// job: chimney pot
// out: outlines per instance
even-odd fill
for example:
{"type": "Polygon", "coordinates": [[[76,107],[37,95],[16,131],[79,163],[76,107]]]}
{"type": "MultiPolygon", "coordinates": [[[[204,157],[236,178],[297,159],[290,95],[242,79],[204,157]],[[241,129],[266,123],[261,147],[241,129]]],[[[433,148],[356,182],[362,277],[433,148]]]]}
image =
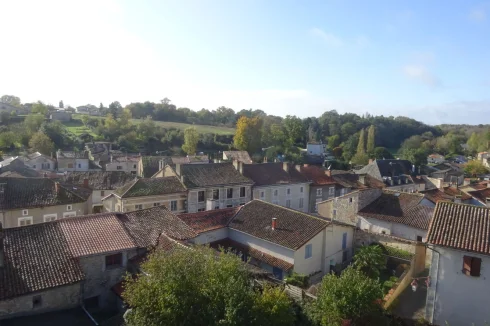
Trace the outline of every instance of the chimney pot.
{"type": "Polygon", "coordinates": [[[325,171],[325,175],[329,177],[331,177],[331,171],[332,170],[328,169],[326,170],[325,171]]]}
{"type": "Polygon", "coordinates": [[[272,230],[275,230],[277,226],[277,218],[272,218],[272,230]]]}
{"type": "Polygon", "coordinates": [[[287,162],[283,162],[283,169],[284,171],[289,172],[289,163],[287,162]]]}
{"type": "Polygon", "coordinates": [[[89,186],[89,181],[86,177],[84,180],[83,178],[83,184],[84,188],[88,188],[89,186]]]}
{"type": "Polygon", "coordinates": [[[369,159],[368,164],[372,164],[373,163],[373,159],[369,159]]]}
{"type": "Polygon", "coordinates": [[[56,194],[59,194],[60,189],[60,185],[59,182],[55,182],[55,190],[56,194]]]}
{"type": "Polygon", "coordinates": [[[295,169],[299,172],[301,172],[301,165],[295,165],[295,169]]]}

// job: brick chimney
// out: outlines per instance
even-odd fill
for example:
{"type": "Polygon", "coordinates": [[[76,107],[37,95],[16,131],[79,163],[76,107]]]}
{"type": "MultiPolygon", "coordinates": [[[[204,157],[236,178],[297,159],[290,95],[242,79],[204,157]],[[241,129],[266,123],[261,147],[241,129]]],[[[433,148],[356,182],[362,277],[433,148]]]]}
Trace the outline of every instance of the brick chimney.
{"type": "Polygon", "coordinates": [[[243,164],[242,162],[235,159],[233,161],[233,165],[237,171],[241,174],[243,174],[243,164]]]}
{"type": "Polygon", "coordinates": [[[175,171],[178,176],[182,175],[181,174],[181,164],[175,164],[175,171]]]}
{"type": "Polygon", "coordinates": [[[371,164],[375,161],[373,159],[369,159],[368,164],[371,164]]]}
{"type": "Polygon", "coordinates": [[[325,169],[325,174],[326,176],[331,177],[332,173],[331,175],[331,171],[332,170],[328,169],[326,171],[325,169]]]}
{"type": "Polygon", "coordinates": [[[366,174],[359,174],[359,183],[363,184],[361,185],[366,185],[366,174]]]}
{"type": "Polygon", "coordinates": [[[272,218],[272,230],[275,230],[277,227],[277,218],[272,218]]]}
{"type": "Polygon", "coordinates": [[[289,163],[287,162],[283,162],[283,169],[284,171],[289,173],[289,163]]]}
{"type": "Polygon", "coordinates": [[[55,182],[55,190],[56,194],[59,194],[60,190],[60,186],[59,182],[55,182]]]}
{"type": "Polygon", "coordinates": [[[301,165],[295,165],[295,169],[299,172],[301,172],[301,165]]]}
{"type": "Polygon", "coordinates": [[[84,180],[83,178],[83,187],[85,188],[89,188],[89,181],[86,177],[84,180]]]}
{"type": "Polygon", "coordinates": [[[5,264],[4,249],[4,235],[2,223],[0,221],[0,269],[4,268],[5,264]]]}

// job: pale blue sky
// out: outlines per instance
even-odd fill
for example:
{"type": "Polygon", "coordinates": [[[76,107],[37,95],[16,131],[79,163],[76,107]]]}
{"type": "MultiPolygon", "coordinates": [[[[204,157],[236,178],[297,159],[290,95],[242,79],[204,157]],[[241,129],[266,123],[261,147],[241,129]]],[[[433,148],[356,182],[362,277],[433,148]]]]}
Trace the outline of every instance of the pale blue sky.
{"type": "Polygon", "coordinates": [[[236,110],[254,108],[278,115],[318,116],[326,110],[389,115],[407,115],[431,124],[446,123],[490,123],[490,2],[470,1],[312,1],[264,0],[236,1],[232,0],[112,1],[86,1],[74,4],[61,1],[18,1],[0,4],[0,11],[12,13],[0,23],[3,44],[11,44],[9,51],[0,51],[0,93],[13,93],[28,101],[40,99],[55,104],[61,99],[72,105],[107,103],[118,99],[122,104],[147,100],[156,101],[167,96],[178,106],[214,109],[223,104],[236,110]]]}

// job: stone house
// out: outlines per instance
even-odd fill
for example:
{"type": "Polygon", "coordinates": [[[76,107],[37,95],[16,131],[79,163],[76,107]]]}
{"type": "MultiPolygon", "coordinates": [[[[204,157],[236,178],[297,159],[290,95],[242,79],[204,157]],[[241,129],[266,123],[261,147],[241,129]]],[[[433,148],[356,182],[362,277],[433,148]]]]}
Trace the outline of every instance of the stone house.
{"type": "Polygon", "coordinates": [[[54,111],[50,113],[50,120],[55,121],[71,121],[72,117],[72,113],[68,111],[62,110],[57,110],[59,111],[54,111]]]}
{"type": "Polygon", "coordinates": [[[23,160],[25,165],[37,171],[43,170],[44,171],[54,171],[56,166],[56,160],[46,155],[42,154],[38,152],[34,152],[34,153],[29,154],[24,157],[22,157],[23,160]]]}
{"type": "Polygon", "coordinates": [[[117,297],[110,289],[122,280],[129,260],[145,253],[148,249],[156,246],[160,234],[165,231],[173,237],[184,236],[193,231],[162,206],[149,209],[126,213],[108,213],[83,216],[25,227],[0,230],[0,272],[0,319],[10,318],[72,308],[83,304],[116,309],[117,297]],[[165,230],[168,225],[172,226],[172,230],[165,230]]]}
{"type": "Polygon", "coordinates": [[[428,163],[439,164],[439,163],[443,163],[445,161],[445,157],[442,155],[435,153],[428,155],[427,160],[428,163]]]}
{"type": "Polygon", "coordinates": [[[438,202],[428,232],[427,240],[428,248],[432,253],[432,260],[430,270],[430,286],[427,292],[425,319],[435,325],[443,325],[447,323],[451,325],[484,325],[490,318],[490,311],[488,307],[488,294],[490,290],[490,284],[488,280],[490,276],[490,245],[489,247],[490,208],[445,202],[438,202]]]}
{"type": "Polygon", "coordinates": [[[481,152],[477,154],[477,160],[479,160],[485,167],[490,168],[490,160],[489,162],[490,157],[490,153],[488,152],[481,152]]]}
{"type": "Polygon", "coordinates": [[[223,160],[228,161],[233,161],[235,160],[241,162],[245,164],[252,164],[253,162],[248,152],[246,151],[223,151],[223,160]]]}
{"type": "Polygon", "coordinates": [[[150,178],[155,175],[158,171],[162,169],[168,164],[172,164],[172,160],[170,156],[142,156],[138,164],[138,170],[137,175],[146,178],[150,178]]]}
{"type": "Polygon", "coordinates": [[[307,155],[313,155],[320,156],[325,154],[326,148],[327,145],[320,142],[321,143],[315,142],[309,142],[307,143],[307,147],[306,149],[307,155]]]}
{"type": "Polygon", "coordinates": [[[138,174],[138,168],[141,163],[141,156],[116,156],[110,155],[110,161],[106,163],[105,168],[106,171],[117,171],[129,173],[136,175],[138,174]]]}
{"type": "Polygon", "coordinates": [[[57,160],[58,168],[57,166],[58,171],[63,172],[81,171],[98,170],[90,165],[89,155],[88,151],[76,152],[71,152],[58,150],[57,155],[57,160]]]}
{"type": "Polygon", "coordinates": [[[192,212],[211,210],[242,205],[251,200],[251,190],[253,181],[243,175],[237,170],[238,162],[236,166],[230,163],[215,163],[211,164],[177,164],[173,167],[169,165],[155,174],[155,178],[162,177],[177,176],[188,191],[187,208],[187,212],[194,213],[192,212]]]}
{"type": "Polygon", "coordinates": [[[194,213],[181,214],[177,216],[196,233],[185,242],[196,244],[209,244],[213,248],[223,247],[231,249],[238,254],[250,259],[250,263],[273,274],[276,278],[281,279],[294,271],[300,274],[322,276],[334,269],[349,262],[352,256],[352,248],[354,228],[345,224],[326,220],[309,214],[276,205],[259,200],[253,200],[243,206],[217,210],[194,213]]]}
{"type": "Polygon", "coordinates": [[[135,180],[135,176],[129,173],[114,171],[106,172],[108,171],[90,171],[86,172],[68,172],[62,179],[64,184],[75,186],[79,188],[89,189],[91,193],[90,199],[87,204],[88,209],[88,213],[99,213],[103,211],[103,205],[102,198],[106,197],[125,185],[135,180]]]}
{"type": "Polygon", "coordinates": [[[0,162],[0,176],[8,176],[14,174],[18,176],[25,177],[38,177],[41,175],[37,171],[27,166],[24,162],[24,158],[16,156],[17,157],[13,157],[7,158],[0,162]]]}
{"type": "Polygon", "coordinates": [[[286,162],[253,164],[243,164],[239,162],[234,163],[244,176],[252,180],[254,184],[253,189],[253,199],[258,199],[278,205],[299,210],[305,212],[309,212],[310,182],[307,177],[300,172],[300,167],[286,162]]]}
{"type": "Polygon", "coordinates": [[[58,219],[83,215],[87,213],[87,204],[90,194],[84,195],[75,189],[64,186],[59,183],[47,178],[0,178],[0,221],[5,228],[29,225],[52,221],[58,219]]]}
{"type": "Polygon", "coordinates": [[[172,176],[169,177],[153,178],[143,178],[132,181],[128,183],[111,194],[102,199],[105,211],[111,212],[125,212],[135,210],[148,208],[156,206],[165,206],[171,211],[177,213],[186,212],[187,190],[178,177],[172,176]]]}
{"type": "Polygon", "coordinates": [[[415,184],[412,178],[415,168],[410,161],[406,160],[388,159],[384,159],[382,160],[370,160],[370,163],[361,169],[354,172],[357,174],[366,174],[384,183],[387,189],[403,192],[416,192],[418,188],[417,184],[415,184]]]}

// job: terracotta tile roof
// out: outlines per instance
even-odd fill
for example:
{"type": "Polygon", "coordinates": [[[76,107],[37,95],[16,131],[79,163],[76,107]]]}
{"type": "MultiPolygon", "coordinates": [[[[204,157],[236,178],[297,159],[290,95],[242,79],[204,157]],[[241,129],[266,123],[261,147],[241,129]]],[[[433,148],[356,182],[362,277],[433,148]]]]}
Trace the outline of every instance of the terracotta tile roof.
{"type": "Polygon", "coordinates": [[[449,202],[439,202],[436,206],[433,219],[430,225],[427,237],[427,242],[436,245],[490,255],[490,208],[485,207],[461,204],[457,204],[449,202]]]}
{"type": "Polygon", "coordinates": [[[74,185],[82,186],[84,184],[84,180],[87,179],[89,187],[94,190],[114,190],[122,186],[135,179],[135,176],[131,174],[126,172],[112,171],[90,171],[88,172],[68,172],[64,179],[66,183],[70,183],[74,185]]]}
{"type": "Polygon", "coordinates": [[[255,186],[282,184],[304,183],[308,182],[308,178],[295,169],[294,165],[287,163],[280,163],[247,164],[243,165],[243,175],[251,179],[255,184],[255,186]],[[284,164],[288,164],[288,172],[284,170],[284,164]]]}
{"type": "Polygon", "coordinates": [[[108,162],[108,163],[125,162],[132,162],[136,163],[140,161],[141,157],[142,156],[134,156],[122,155],[120,156],[113,156],[112,158],[112,162],[108,162]]]}
{"type": "Polygon", "coordinates": [[[461,199],[464,200],[468,200],[472,197],[459,189],[455,187],[450,186],[448,187],[444,187],[444,192],[446,195],[455,196],[461,196],[461,199]]]}
{"type": "Polygon", "coordinates": [[[172,163],[175,164],[181,164],[200,163],[209,163],[209,157],[206,155],[196,155],[194,156],[190,155],[192,156],[177,157],[175,156],[171,157],[172,163]]]}
{"type": "Polygon", "coordinates": [[[327,174],[327,170],[319,166],[313,165],[304,165],[300,167],[300,172],[304,175],[305,175],[307,179],[313,182],[312,184],[313,186],[328,185],[335,184],[337,183],[332,176],[328,176],[327,174]]]}
{"type": "MultiPolygon", "coordinates": [[[[244,244],[234,241],[228,238],[220,240],[210,243],[210,246],[217,249],[222,246],[225,249],[234,251],[238,254],[245,254],[254,259],[272,266],[280,268],[285,271],[291,270],[295,265],[286,261],[273,256],[244,244]]],[[[252,259],[249,263],[254,264],[254,260],[252,259]]]]}
{"type": "Polygon", "coordinates": [[[172,160],[171,157],[167,156],[143,156],[142,158],[143,170],[143,177],[145,178],[149,178],[159,171],[160,164],[160,160],[164,160],[164,166],[168,164],[172,164],[172,160]]]}
{"type": "MultiPolygon", "coordinates": [[[[252,184],[253,181],[239,173],[231,163],[214,163],[210,164],[186,164],[180,165],[180,173],[183,177],[183,183],[188,188],[195,188],[221,185],[244,184],[252,184]]],[[[244,166],[252,166],[247,164],[244,166]]]]}
{"type": "Polygon", "coordinates": [[[454,187],[444,187],[442,190],[437,188],[429,190],[421,191],[420,193],[424,195],[425,195],[426,199],[430,200],[431,202],[436,203],[439,201],[449,201],[454,200],[455,196],[459,195],[460,197],[461,195],[461,200],[467,200],[471,199],[471,196],[460,190],[454,187]]]}
{"type": "Polygon", "coordinates": [[[162,195],[176,193],[186,192],[186,188],[184,186],[177,177],[173,176],[168,177],[150,178],[144,178],[131,182],[117,190],[116,189],[116,194],[120,195],[123,198],[149,196],[162,195]]]}
{"type": "Polygon", "coordinates": [[[486,202],[486,198],[490,198],[490,188],[486,188],[484,189],[473,191],[469,191],[468,194],[480,201],[484,203],[486,202]]]}
{"type": "Polygon", "coordinates": [[[470,187],[476,190],[480,190],[488,188],[488,185],[489,181],[483,181],[473,184],[471,184],[470,187]]]}
{"type": "Polygon", "coordinates": [[[428,207],[420,204],[423,196],[419,194],[414,194],[390,191],[383,191],[380,197],[358,212],[359,216],[403,224],[409,226],[421,229],[427,230],[432,216],[433,208],[428,207]]]}
{"type": "Polygon", "coordinates": [[[224,151],[223,154],[230,160],[237,160],[246,164],[251,164],[253,163],[248,152],[246,151],[224,151]]]}
{"type": "Polygon", "coordinates": [[[6,210],[26,208],[25,209],[37,207],[61,205],[84,202],[86,199],[60,186],[58,192],[56,192],[55,182],[47,178],[0,178],[0,208],[6,210]]]}
{"type": "Polygon", "coordinates": [[[4,239],[5,267],[0,270],[0,300],[3,300],[54,287],[71,284],[81,281],[84,277],[81,267],[72,256],[59,223],[43,223],[35,225],[7,229],[3,230],[4,239]]]}
{"type": "Polygon", "coordinates": [[[68,158],[87,159],[89,158],[89,154],[88,151],[75,152],[73,151],[58,151],[57,154],[57,158],[59,159],[68,158]]]}
{"type": "Polygon", "coordinates": [[[226,227],[231,218],[240,210],[242,206],[237,207],[229,208],[193,213],[189,213],[179,214],[178,217],[179,218],[196,232],[199,233],[221,228],[226,227]]]}
{"type": "Polygon", "coordinates": [[[258,200],[253,200],[243,206],[237,214],[231,220],[227,225],[231,228],[280,245],[295,250],[299,248],[316,235],[329,224],[329,222],[308,214],[258,200]],[[274,231],[271,227],[273,217],[277,218],[277,226],[274,231]]]}

